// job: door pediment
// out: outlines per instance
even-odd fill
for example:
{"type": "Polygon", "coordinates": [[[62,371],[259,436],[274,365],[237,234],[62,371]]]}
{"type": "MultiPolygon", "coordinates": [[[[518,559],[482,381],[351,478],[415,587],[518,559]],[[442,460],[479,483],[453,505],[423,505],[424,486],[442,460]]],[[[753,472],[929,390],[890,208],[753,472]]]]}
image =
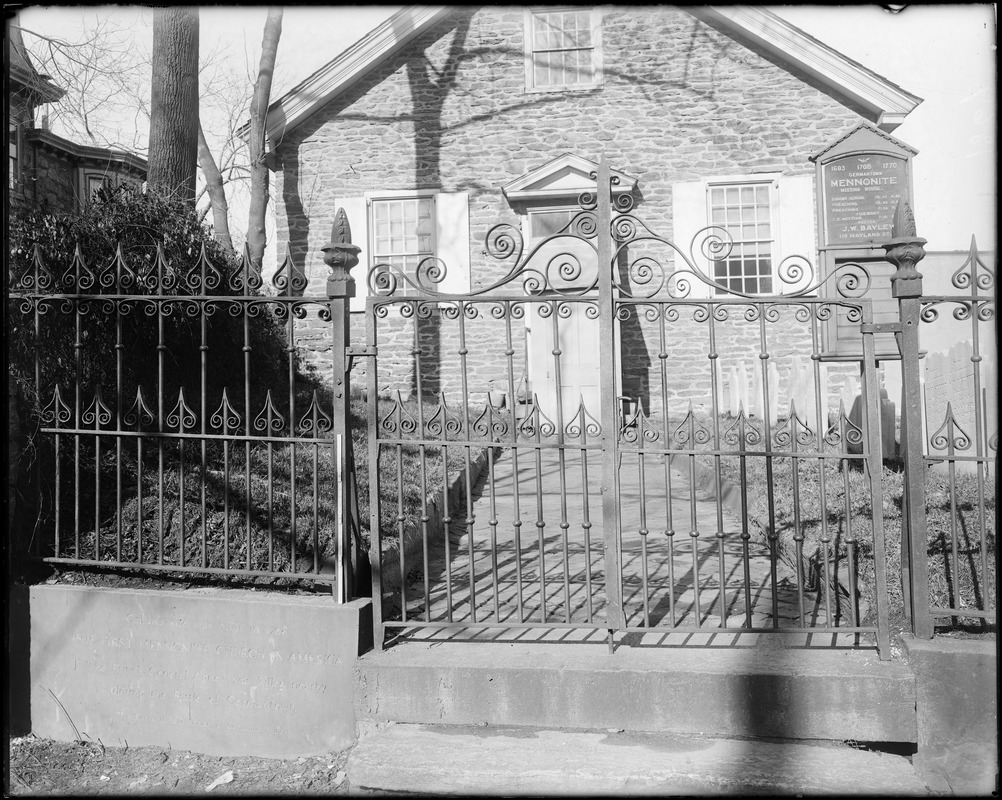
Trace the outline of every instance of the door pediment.
{"type": "MultiPolygon", "coordinates": [[[[596,186],[594,175],[598,170],[598,164],[582,157],[570,154],[563,154],[502,186],[502,193],[512,205],[518,204],[522,205],[564,198],[573,198],[583,192],[594,191],[596,186]]],[[[638,179],[616,170],[611,170],[611,175],[619,181],[614,181],[612,189],[614,195],[632,193],[636,188],[638,179]]]]}

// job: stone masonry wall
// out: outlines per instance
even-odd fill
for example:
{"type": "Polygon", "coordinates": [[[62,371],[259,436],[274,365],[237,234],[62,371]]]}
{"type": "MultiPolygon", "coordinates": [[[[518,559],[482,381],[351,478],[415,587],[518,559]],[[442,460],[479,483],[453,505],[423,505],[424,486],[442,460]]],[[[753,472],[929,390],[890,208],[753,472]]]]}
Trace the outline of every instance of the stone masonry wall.
{"type": "Polygon", "coordinates": [[[35,185],[33,192],[36,203],[55,213],[74,213],[78,207],[74,177],[76,169],[74,165],[65,159],[56,156],[41,148],[35,148],[34,174],[31,178],[35,185]]]}
{"type": "MultiPolygon", "coordinates": [[[[809,156],[861,121],[853,110],[764,56],[734,41],[677,7],[602,8],[603,84],[589,91],[525,92],[523,47],[524,13],[522,8],[464,7],[410,45],[403,55],[374,70],[291,132],[276,149],[277,239],[282,254],[287,244],[295,264],[311,279],[307,293],[322,293],[327,272],[321,257],[340,198],[381,190],[433,187],[469,193],[472,289],[497,281],[511,264],[492,263],[483,253],[483,236],[497,222],[520,222],[500,192],[500,186],[567,151],[596,161],[604,151],[612,167],[638,177],[641,196],[636,212],[662,235],[671,238],[672,182],[764,170],[788,175],[813,173],[809,156]]],[[[324,323],[316,319],[299,322],[297,335],[307,357],[323,368],[330,351],[324,323]]],[[[495,357],[505,344],[498,339],[483,355],[467,357],[469,380],[484,386],[496,370],[495,357]]],[[[362,320],[353,318],[352,342],[362,344],[362,320]]],[[[363,363],[353,371],[353,384],[362,386],[363,363]]],[[[660,381],[660,365],[654,362],[648,379],[660,381]]],[[[363,285],[365,265],[358,266],[356,280],[363,285]]],[[[380,359],[392,342],[380,343],[380,359]]]]}

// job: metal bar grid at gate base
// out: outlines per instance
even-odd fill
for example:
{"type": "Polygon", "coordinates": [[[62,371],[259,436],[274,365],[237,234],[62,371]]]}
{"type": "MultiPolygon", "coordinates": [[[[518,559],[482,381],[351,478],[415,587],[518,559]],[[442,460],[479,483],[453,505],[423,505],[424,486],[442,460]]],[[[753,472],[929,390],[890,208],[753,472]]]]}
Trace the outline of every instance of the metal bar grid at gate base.
{"type": "Polygon", "coordinates": [[[78,247],[69,265],[37,245],[30,258],[11,262],[9,309],[32,334],[24,343],[31,365],[25,388],[37,401],[38,456],[33,476],[38,520],[35,554],[61,568],[102,568],[181,576],[210,575],[273,583],[283,580],[340,586],[335,560],[342,528],[329,498],[341,496],[343,438],[333,432],[330,392],[304,379],[298,365],[298,339],[304,328],[329,325],[335,307],[331,298],[296,295],[306,287],[287,261],[272,280],[277,295],[260,294],[261,281],[248,258],[213,262],[204,248],[193,256],[148,248],[133,253],[119,246],[111,258],[93,268],[78,247]]]}
{"type": "MultiPolygon", "coordinates": [[[[377,644],[386,629],[578,627],[604,630],[803,633],[862,634],[887,657],[888,642],[881,519],[861,520],[855,509],[882,503],[878,386],[873,355],[841,364],[821,364],[824,324],[837,312],[860,327],[873,321],[868,299],[802,293],[787,297],[679,296],[672,292],[633,295],[626,264],[610,281],[580,257],[586,243],[595,254],[623,253],[622,239],[603,235],[613,224],[599,213],[583,233],[562,232],[574,242],[558,253],[544,241],[511,268],[505,281],[469,295],[439,294],[421,279],[380,266],[383,291],[367,301],[370,487],[379,484],[370,506],[377,644]],[[754,407],[724,407],[723,394],[737,390],[724,367],[739,358],[752,367],[754,407]],[[829,404],[831,372],[854,376],[861,390],[859,414],[829,404]],[[795,400],[788,353],[792,341],[806,355],[806,389],[795,400]],[[409,518],[401,494],[409,476],[421,510],[409,518]],[[547,268],[529,267],[533,255],[546,251],[547,268]]],[[[522,253],[520,244],[497,250],[522,253]]]]}
{"type": "Polygon", "coordinates": [[[964,334],[953,337],[964,344],[954,346],[948,354],[926,354],[923,399],[927,505],[939,504],[947,519],[938,536],[930,532],[928,611],[935,620],[953,619],[997,623],[996,516],[998,425],[995,308],[995,270],[984,261],[973,238],[968,252],[951,276],[952,293],[922,296],[920,316],[923,342],[934,340],[950,327],[963,329],[964,334]],[[936,378],[950,382],[945,395],[936,378]],[[945,491],[934,491],[938,483],[945,491]]]}

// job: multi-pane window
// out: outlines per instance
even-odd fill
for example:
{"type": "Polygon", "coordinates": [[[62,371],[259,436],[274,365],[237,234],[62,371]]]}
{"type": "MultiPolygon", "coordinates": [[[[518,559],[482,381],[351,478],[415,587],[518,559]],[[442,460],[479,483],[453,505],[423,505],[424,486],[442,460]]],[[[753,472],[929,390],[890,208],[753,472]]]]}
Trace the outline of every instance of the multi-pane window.
{"type": "Polygon", "coordinates": [[[379,199],[371,201],[372,260],[374,264],[390,264],[412,275],[423,259],[435,254],[435,214],[434,197],[425,197],[393,199],[379,199]]]}
{"type": "Polygon", "coordinates": [[[86,197],[88,202],[93,202],[98,199],[98,193],[105,188],[106,182],[104,177],[99,175],[88,175],[86,178],[86,197]]]}
{"type": "Polygon", "coordinates": [[[772,185],[768,183],[719,185],[709,187],[710,220],[712,225],[726,229],[733,243],[729,253],[722,260],[713,262],[714,280],[731,291],[749,294],[769,294],[773,292],[773,266],[774,234],[772,218],[772,185]]]}
{"type": "Polygon", "coordinates": [[[570,8],[529,12],[529,31],[528,85],[531,89],[577,87],[592,86],[598,79],[598,54],[597,27],[595,23],[595,13],[592,9],[570,8]]]}
{"type": "Polygon", "coordinates": [[[17,126],[13,123],[9,122],[9,189],[15,188],[18,182],[17,170],[18,168],[18,133],[17,126]]]}

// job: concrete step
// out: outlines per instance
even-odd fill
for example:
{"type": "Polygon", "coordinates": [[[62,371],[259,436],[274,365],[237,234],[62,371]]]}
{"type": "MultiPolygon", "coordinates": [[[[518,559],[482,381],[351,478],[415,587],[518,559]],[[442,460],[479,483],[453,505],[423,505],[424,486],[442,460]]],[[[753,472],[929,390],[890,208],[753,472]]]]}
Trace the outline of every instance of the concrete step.
{"type": "Polygon", "coordinates": [[[852,748],[845,745],[755,741],[613,731],[573,731],[544,729],[393,724],[360,740],[349,757],[346,769],[352,790],[476,796],[523,795],[718,795],[723,794],[800,795],[871,795],[916,796],[930,794],[916,776],[907,757],[852,748]]]}
{"type": "Polygon", "coordinates": [[[769,643],[778,637],[765,635],[753,646],[618,647],[611,654],[603,641],[551,642],[408,641],[359,658],[356,668],[356,717],[361,721],[464,725],[523,726],[558,729],[617,729],[708,736],[875,742],[917,742],[914,676],[903,663],[878,660],[875,652],[845,649],[783,647],[769,643]]]}

